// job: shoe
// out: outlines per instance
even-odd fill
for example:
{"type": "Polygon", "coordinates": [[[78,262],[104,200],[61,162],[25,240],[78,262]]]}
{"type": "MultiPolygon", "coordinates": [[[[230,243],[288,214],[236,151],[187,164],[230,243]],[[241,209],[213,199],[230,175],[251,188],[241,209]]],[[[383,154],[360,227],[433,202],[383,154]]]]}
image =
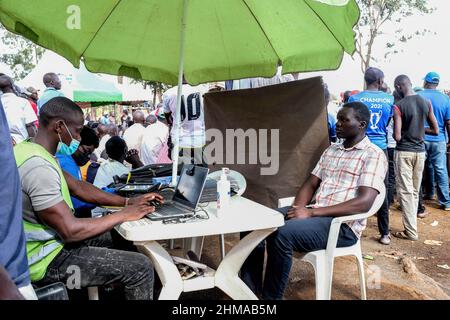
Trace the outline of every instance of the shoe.
{"type": "Polygon", "coordinates": [[[401,231],[393,233],[393,236],[397,238],[407,240],[416,241],[419,239],[417,238],[412,238],[407,235],[405,231],[401,231]]]}
{"type": "Polygon", "coordinates": [[[429,214],[429,212],[427,211],[423,211],[425,212],[418,213],[417,216],[419,218],[424,218],[428,216],[429,214]]]}
{"type": "Polygon", "coordinates": [[[450,211],[450,206],[446,206],[442,205],[440,207],[441,209],[446,211],[450,211]]]}
{"type": "Polygon", "coordinates": [[[384,245],[389,245],[391,241],[391,236],[389,235],[383,235],[379,240],[380,243],[384,245]]]}

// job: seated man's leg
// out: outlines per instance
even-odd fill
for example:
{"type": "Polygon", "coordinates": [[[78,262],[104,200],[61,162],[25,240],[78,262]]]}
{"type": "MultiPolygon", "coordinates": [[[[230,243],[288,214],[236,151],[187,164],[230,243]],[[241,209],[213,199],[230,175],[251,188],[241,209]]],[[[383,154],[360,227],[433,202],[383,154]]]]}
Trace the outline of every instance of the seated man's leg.
{"type": "MultiPolygon", "coordinates": [[[[292,255],[294,250],[300,252],[309,252],[324,249],[326,248],[332,217],[316,217],[304,219],[293,219],[286,221],[285,225],[281,227],[270,236],[267,240],[267,251],[268,257],[265,275],[263,294],[263,299],[282,299],[287,284],[292,263],[292,255]]],[[[350,246],[357,242],[357,237],[350,228],[346,224],[342,224],[337,245],[339,247],[350,246]]]]}
{"type": "Polygon", "coordinates": [[[78,242],[66,244],[65,249],[72,249],[79,248],[83,246],[101,247],[106,248],[111,248],[128,251],[138,252],[137,248],[134,246],[133,242],[129,241],[125,239],[114,229],[111,230],[95,237],[78,242]]]}
{"type": "MultiPolygon", "coordinates": [[[[248,257],[245,261],[241,268],[240,272],[240,276],[243,282],[257,295],[262,295],[263,272],[265,249],[265,241],[261,241],[248,257]]],[[[286,215],[291,206],[275,209],[284,215],[286,215]]],[[[241,232],[239,237],[242,239],[251,232],[241,232]]]]}
{"type": "Polygon", "coordinates": [[[43,285],[59,281],[75,288],[79,285],[79,288],[83,287],[102,286],[116,283],[120,283],[124,286],[125,298],[131,300],[151,300],[153,297],[153,286],[154,276],[153,267],[149,259],[143,254],[112,249],[89,246],[81,246],[77,248],[72,248],[69,246],[61,251],[49,265],[45,277],[36,284],[43,285]]]}
{"type": "MultiPolygon", "coordinates": [[[[240,272],[240,277],[245,284],[257,295],[260,295],[262,292],[263,274],[263,270],[265,250],[265,241],[261,241],[257,246],[251,253],[245,261],[242,266],[240,272]]],[[[242,239],[251,232],[241,232],[240,237],[242,239]]]]}

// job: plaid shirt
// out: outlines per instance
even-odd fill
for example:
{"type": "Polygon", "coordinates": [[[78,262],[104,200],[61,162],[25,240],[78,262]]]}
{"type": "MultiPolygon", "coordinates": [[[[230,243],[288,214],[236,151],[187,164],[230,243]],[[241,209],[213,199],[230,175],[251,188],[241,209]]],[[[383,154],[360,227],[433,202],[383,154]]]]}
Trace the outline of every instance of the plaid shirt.
{"type": "MultiPolygon", "coordinates": [[[[373,188],[380,191],[383,186],[388,164],[385,154],[380,148],[370,142],[367,136],[361,141],[350,149],[345,149],[342,143],[332,145],[324,152],[312,173],[322,181],[316,195],[316,202],[315,207],[323,207],[332,206],[352,199],[356,197],[358,188],[362,186],[373,188]]],[[[366,219],[362,220],[352,221],[347,223],[359,238],[366,225],[366,219]]]]}

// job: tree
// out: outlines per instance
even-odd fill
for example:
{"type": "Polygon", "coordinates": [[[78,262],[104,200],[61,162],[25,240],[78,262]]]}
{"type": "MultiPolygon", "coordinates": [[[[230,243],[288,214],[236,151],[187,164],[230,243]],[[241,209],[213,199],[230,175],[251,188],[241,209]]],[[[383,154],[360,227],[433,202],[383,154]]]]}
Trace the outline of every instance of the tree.
{"type": "Polygon", "coordinates": [[[171,88],[171,86],[160,82],[154,81],[137,80],[133,80],[134,83],[140,83],[142,84],[144,89],[150,88],[151,91],[152,89],[153,94],[153,98],[152,105],[155,106],[157,96],[159,97],[159,101],[160,99],[161,101],[162,95],[167,89],[171,88]]]}
{"type": "Polygon", "coordinates": [[[2,62],[9,66],[13,72],[15,80],[22,80],[28,73],[32,71],[42,57],[45,49],[35,44],[21,36],[8,32],[0,23],[0,36],[2,44],[10,51],[7,53],[0,54],[0,62],[2,62]]]}
{"type": "MultiPolygon", "coordinates": [[[[361,71],[364,73],[371,63],[379,61],[373,55],[373,46],[377,37],[383,34],[383,28],[387,22],[391,22],[398,26],[402,20],[415,14],[429,14],[434,10],[428,6],[428,0],[357,0],[361,12],[360,19],[356,28],[357,37],[356,38],[356,51],[361,60],[361,71]]],[[[397,43],[405,42],[416,36],[430,32],[426,29],[418,30],[411,34],[405,34],[402,29],[395,30],[395,39],[386,44],[386,51],[384,58],[391,54],[398,53],[395,47],[397,43]]]]}

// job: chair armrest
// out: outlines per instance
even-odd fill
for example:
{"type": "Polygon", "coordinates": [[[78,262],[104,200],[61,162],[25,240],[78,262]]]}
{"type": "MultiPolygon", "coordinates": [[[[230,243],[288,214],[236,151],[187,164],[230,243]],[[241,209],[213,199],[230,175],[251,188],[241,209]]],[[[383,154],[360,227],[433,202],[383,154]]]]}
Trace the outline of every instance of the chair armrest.
{"type": "Polygon", "coordinates": [[[338,221],[342,223],[344,222],[353,221],[357,220],[366,219],[374,214],[375,213],[368,212],[370,213],[365,213],[355,214],[344,216],[336,217],[332,220],[334,221],[338,221]]]}
{"type": "Polygon", "coordinates": [[[380,192],[377,196],[372,206],[368,212],[349,215],[345,216],[335,217],[332,221],[330,227],[327,244],[326,250],[327,252],[327,256],[331,258],[334,256],[333,254],[336,247],[339,235],[341,223],[345,222],[365,219],[371,216],[377,212],[381,206],[384,200],[385,196],[385,188],[383,187],[380,192]]]}
{"type": "Polygon", "coordinates": [[[330,226],[327,244],[326,251],[327,249],[327,255],[330,254],[330,256],[333,256],[333,252],[337,245],[337,241],[338,241],[341,224],[345,222],[358,220],[362,219],[366,219],[373,214],[369,212],[369,213],[360,214],[356,214],[345,216],[337,217],[333,219],[330,226]]]}

